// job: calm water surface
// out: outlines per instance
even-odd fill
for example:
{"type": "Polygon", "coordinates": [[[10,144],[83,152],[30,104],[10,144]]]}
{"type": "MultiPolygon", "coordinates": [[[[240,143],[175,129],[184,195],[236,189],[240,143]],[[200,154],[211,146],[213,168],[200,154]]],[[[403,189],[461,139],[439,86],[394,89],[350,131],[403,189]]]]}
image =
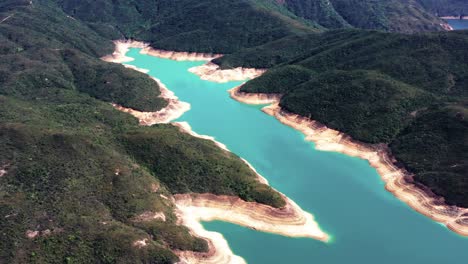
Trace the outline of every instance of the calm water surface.
{"type": "Polygon", "coordinates": [[[258,171],[269,180],[271,185],[294,200],[304,209],[312,213],[322,228],[334,238],[329,244],[309,239],[297,239],[259,232],[223,222],[212,222],[203,224],[207,229],[220,232],[224,235],[235,253],[243,257],[251,264],[288,263],[309,263],[328,264],[357,263],[361,264],[396,263],[426,264],[431,263],[468,263],[468,240],[451,232],[446,228],[417,213],[385,191],[383,183],[375,171],[366,161],[337,153],[316,151],[313,143],[305,141],[303,135],[260,111],[261,107],[242,104],[229,98],[227,90],[239,84],[235,82],[222,84],[200,80],[199,77],[186,71],[191,67],[203,64],[203,62],[178,62],[139,54],[137,49],[131,49],[128,55],[136,59],[129,64],[150,70],[149,74],[158,78],[182,100],[191,104],[191,110],[183,115],[178,121],[187,121],[197,133],[214,136],[217,140],[227,145],[230,150],[251,162],[258,171]]]}
{"type": "Polygon", "coordinates": [[[455,30],[468,29],[468,20],[453,19],[450,19],[446,20],[455,30]]]}

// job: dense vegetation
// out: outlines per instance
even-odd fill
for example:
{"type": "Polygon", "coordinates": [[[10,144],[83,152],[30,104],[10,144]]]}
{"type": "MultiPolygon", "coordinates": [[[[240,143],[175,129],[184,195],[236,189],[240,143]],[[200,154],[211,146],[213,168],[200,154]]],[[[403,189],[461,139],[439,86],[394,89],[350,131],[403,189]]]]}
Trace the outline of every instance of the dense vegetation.
{"type": "Polygon", "coordinates": [[[468,195],[466,191],[468,176],[468,128],[466,122],[466,113],[468,70],[468,55],[464,49],[468,44],[468,33],[463,31],[412,35],[394,34],[370,31],[342,30],[297,37],[290,37],[226,56],[215,61],[225,67],[241,66],[254,67],[273,67],[262,76],[247,83],[240,89],[245,92],[279,93],[283,94],[280,104],[284,109],[319,121],[332,128],[342,131],[363,142],[389,144],[399,162],[416,175],[418,181],[427,185],[436,193],[445,197],[448,203],[468,207],[468,195]],[[298,42],[297,49],[283,49],[283,47],[291,47],[298,42]]]}
{"type": "Polygon", "coordinates": [[[116,102],[125,106],[147,111],[158,110],[167,104],[159,98],[158,85],[145,75],[116,64],[102,62],[98,58],[113,51],[112,42],[91,28],[70,17],[47,2],[1,1],[0,7],[0,107],[0,230],[0,263],[175,263],[177,259],[172,250],[207,251],[207,242],[192,236],[185,227],[178,225],[171,196],[175,193],[210,192],[239,196],[248,201],[256,201],[278,207],[285,205],[283,199],[269,187],[256,181],[256,175],[237,157],[218,148],[210,141],[194,138],[169,125],[140,127],[136,119],[113,108],[108,102],[116,102]],[[163,213],[165,219],[151,217],[155,213],[163,213]],[[135,241],[143,241],[147,246],[139,246],[135,241]]]}
{"type": "Polygon", "coordinates": [[[263,76],[246,84],[242,90],[249,92],[271,92],[284,94],[281,104],[284,108],[319,120],[364,141],[389,143],[399,161],[416,174],[416,179],[446,197],[448,202],[468,206],[466,193],[467,181],[466,64],[467,33],[457,32],[411,36],[352,30],[335,31],[318,34],[326,28],[360,27],[396,31],[439,29],[438,20],[422,11],[416,2],[408,0],[405,5],[392,1],[329,1],[217,0],[112,0],[3,0],[0,4],[0,162],[0,263],[172,263],[178,260],[172,250],[206,251],[206,242],[192,236],[186,228],[177,224],[171,195],[176,193],[205,192],[238,196],[245,200],[281,207],[285,204],[277,192],[255,180],[255,176],[239,158],[218,148],[212,142],[191,137],[168,125],[140,127],[135,119],[112,108],[110,102],[144,111],[155,111],[167,105],[160,97],[157,84],[144,75],[119,65],[102,62],[98,58],[113,51],[112,39],[127,37],[150,42],[154,47],[173,50],[234,53],[216,61],[224,67],[245,66],[273,68],[263,76]],[[153,213],[162,213],[164,218],[152,218],[153,213]]]}
{"type": "Polygon", "coordinates": [[[10,11],[5,7],[1,17],[12,16],[0,25],[0,53],[2,60],[0,67],[0,85],[2,89],[1,94],[19,97],[26,99],[47,99],[52,88],[60,88],[85,92],[98,99],[146,111],[153,111],[165,106],[165,102],[160,98],[157,84],[141,73],[129,70],[120,65],[107,64],[95,58],[113,52],[113,45],[111,41],[101,37],[91,29],[68,17],[61,10],[40,6],[33,6],[28,4],[20,5],[10,11]]]}
{"type": "Polygon", "coordinates": [[[468,116],[466,100],[465,103],[434,106],[419,113],[417,118],[406,128],[397,137],[390,146],[398,160],[402,161],[405,166],[415,173],[415,179],[432,189],[436,193],[441,195],[448,201],[466,207],[468,183],[467,171],[468,163],[468,116]]]}
{"type": "Polygon", "coordinates": [[[418,0],[424,7],[432,13],[441,16],[468,16],[468,2],[464,0],[418,0]]]}
{"type": "Polygon", "coordinates": [[[357,1],[327,0],[286,0],[282,1],[272,0],[180,0],[176,1],[168,0],[115,0],[51,0],[59,5],[70,16],[84,21],[90,26],[106,36],[120,34],[128,38],[134,38],[148,42],[154,47],[169,50],[223,53],[231,53],[243,48],[258,46],[286,36],[322,30],[326,28],[334,29],[351,27],[403,32],[410,32],[442,30],[442,21],[427,11],[415,0],[395,0],[387,1],[361,0],[357,1]]]}
{"type": "Polygon", "coordinates": [[[319,24],[327,28],[334,29],[348,27],[352,26],[341,16],[330,2],[329,0],[285,0],[284,5],[290,10],[298,16],[311,21],[315,21],[319,24]]]}
{"type": "Polygon", "coordinates": [[[427,105],[433,99],[425,92],[395,80],[385,75],[370,71],[331,71],[320,75],[312,80],[296,86],[292,92],[288,93],[282,98],[281,105],[287,110],[317,120],[325,121],[328,126],[351,135],[356,139],[372,143],[389,142],[407,125],[411,112],[427,105]]]}
{"type": "Polygon", "coordinates": [[[133,157],[156,175],[160,181],[164,183],[172,193],[206,193],[237,195],[247,201],[254,201],[279,207],[283,206],[284,202],[278,193],[273,193],[269,187],[258,183],[255,173],[246,166],[244,162],[232,153],[220,151],[218,147],[210,141],[200,140],[194,140],[192,136],[176,132],[177,128],[171,127],[157,130],[150,128],[140,128],[128,131],[120,138],[126,149],[133,157]]]}
{"type": "Polygon", "coordinates": [[[416,0],[387,0],[383,1],[367,0],[284,0],[285,6],[298,16],[317,23],[327,28],[333,29],[353,27],[365,29],[374,29],[398,32],[406,32],[410,33],[414,32],[442,30],[441,24],[443,22],[426,9],[416,0]]]}
{"type": "Polygon", "coordinates": [[[384,1],[364,0],[331,0],[335,8],[347,22],[357,28],[385,30],[387,31],[412,33],[416,32],[441,30],[442,21],[426,10],[423,6],[418,3],[418,0],[388,0],[384,1]]]}
{"type": "Polygon", "coordinates": [[[56,0],[68,14],[85,21],[96,27],[104,28],[103,25],[114,28],[128,38],[135,38],[149,42],[154,47],[170,50],[228,53],[244,48],[259,45],[289,35],[304,32],[311,32],[315,27],[306,26],[303,22],[296,20],[294,15],[272,1],[266,0],[248,0],[242,1],[220,0],[201,0],[197,1],[189,0],[135,0],[131,1],[87,0],[56,0]]]}

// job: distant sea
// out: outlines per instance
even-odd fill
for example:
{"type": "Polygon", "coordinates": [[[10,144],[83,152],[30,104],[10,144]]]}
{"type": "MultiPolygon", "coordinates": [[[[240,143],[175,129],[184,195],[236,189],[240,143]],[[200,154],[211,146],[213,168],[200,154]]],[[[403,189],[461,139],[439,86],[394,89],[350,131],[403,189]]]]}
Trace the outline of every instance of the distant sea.
{"type": "Polygon", "coordinates": [[[468,20],[452,19],[448,19],[446,20],[455,30],[468,29],[468,20]]]}

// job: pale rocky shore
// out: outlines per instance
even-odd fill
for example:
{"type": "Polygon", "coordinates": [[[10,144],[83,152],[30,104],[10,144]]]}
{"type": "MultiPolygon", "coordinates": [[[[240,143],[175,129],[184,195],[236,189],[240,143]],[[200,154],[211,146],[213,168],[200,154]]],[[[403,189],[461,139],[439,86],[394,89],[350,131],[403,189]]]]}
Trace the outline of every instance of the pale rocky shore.
{"type": "Polygon", "coordinates": [[[223,55],[217,54],[211,54],[191,52],[179,52],[162,50],[158,49],[154,49],[149,46],[145,46],[141,51],[140,54],[145,54],[156,57],[174,60],[179,61],[209,61],[222,56],[223,55]]]}
{"type": "Polygon", "coordinates": [[[279,94],[254,93],[249,93],[241,92],[240,90],[241,86],[238,86],[228,91],[231,97],[232,98],[240,102],[247,104],[272,104],[277,103],[281,99],[281,95],[279,94]]]}
{"type": "Polygon", "coordinates": [[[444,30],[449,31],[453,31],[454,29],[452,26],[447,23],[441,23],[440,25],[444,30]]]}
{"type": "Polygon", "coordinates": [[[284,195],[283,196],[286,202],[286,206],[279,208],[274,208],[270,206],[253,202],[247,202],[237,197],[231,196],[208,194],[182,194],[175,195],[176,203],[179,209],[192,211],[188,215],[203,221],[219,220],[236,224],[260,231],[282,235],[290,237],[306,237],[315,239],[326,242],[329,240],[329,236],[321,230],[311,214],[305,212],[295,203],[284,195]]]}
{"type": "MultiPolygon", "coordinates": [[[[295,203],[284,195],[281,194],[287,205],[281,208],[277,208],[253,202],[246,202],[237,197],[221,195],[207,194],[180,194],[174,196],[176,205],[178,210],[178,214],[182,224],[188,227],[196,236],[204,238],[208,241],[210,248],[209,252],[203,253],[182,251],[184,252],[176,252],[183,261],[180,263],[246,263],[243,259],[233,254],[222,235],[218,233],[206,231],[199,222],[204,221],[211,221],[216,220],[228,222],[260,231],[293,237],[303,237],[312,238],[326,242],[330,239],[326,233],[322,231],[312,215],[304,211],[295,203]]],[[[222,149],[229,151],[225,145],[217,141],[212,137],[198,134],[193,131],[187,122],[176,122],[172,124],[176,126],[183,132],[187,133],[195,137],[211,140],[222,149]]],[[[242,159],[257,175],[258,180],[262,183],[268,184],[268,182],[264,177],[257,173],[253,166],[244,159],[242,159]]]]}
{"type": "MultiPolygon", "coordinates": [[[[266,205],[244,201],[237,197],[208,194],[187,194],[183,195],[174,195],[174,201],[177,208],[176,212],[180,223],[188,227],[193,235],[206,239],[209,245],[209,251],[204,253],[185,251],[175,251],[180,258],[180,264],[196,263],[237,264],[242,264],[246,263],[244,259],[234,254],[222,234],[205,230],[199,221],[219,220],[236,224],[257,230],[293,237],[306,237],[328,242],[329,236],[322,231],[312,215],[304,211],[293,201],[281,194],[287,205],[282,208],[274,208],[266,205]]],[[[168,106],[156,112],[143,112],[113,104],[116,109],[131,114],[139,120],[140,124],[148,126],[160,123],[168,123],[177,118],[190,109],[190,105],[181,101],[157,79],[153,78],[159,85],[161,92],[161,97],[168,101],[168,106]]],[[[126,56],[129,48],[142,48],[141,53],[176,60],[208,60],[217,57],[209,54],[170,52],[151,49],[146,43],[132,41],[115,41],[116,48],[114,54],[101,58],[109,62],[121,63],[125,66],[144,73],[149,71],[124,64],[134,59],[126,56]]],[[[261,75],[262,71],[241,71],[216,76],[224,81],[230,81],[237,78],[243,80],[261,75]]],[[[174,122],[173,125],[178,127],[181,131],[197,137],[212,141],[223,150],[229,151],[225,145],[216,141],[213,137],[200,135],[192,131],[188,123],[184,122],[174,122]]],[[[253,166],[244,159],[242,159],[256,174],[261,183],[268,184],[267,180],[255,171],[253,166]]]]}
{"type": "Polygon", "coordinates": [[[190,52],[180,52],[157,49],[150,47],[148,43],[132,40],[114,40],[115,50],[113,54],[102,57],[103,60],[112,62],[121,63],[132,61],[134,59],[125,56],[129,49],[130,48],[141,48],[140,54],[145,54],[156,57],[180,61],[188,60],[189,61],[209,61],[222,56],[221,54],[213,54],[190,52]]]}
{"type": "Polygon", "coordinates": [[[282,110],[279,105],[280,95],[276,94],[259,94],[245,93],[240,91],[240,86],[229,91],[232,98],[238,101],[250,104],[271,104],[261,109],[266,113],[277,118],[281,122],[300,131],[306,136],[306,140],[314,142],[317,150],[339,152],[350,156],[357,157],[367,160],[376,170],[386,184],[385,188],[418,212],[427,216],[434,220],[443,224],[453,231],[464,236],[468,236],[468,209],[445,204],[444,199],[434,194],[426,187],[414,182],[413,175],[404,169],[396,166],[396,160],[392,155],[388,147],[382,144],[367,144],[359,142],[341,132],[328,128],[324,125],[316,121],[282,110]]]}
{"type": "Polygon", "coordinates": [[[252,202],[246,202],[237,197],[208,194],[184,194],[182,195],[175,195],[176,204],[183,224],[189,227],[195,235],[206,239],[213,245],[208,253],[183,252],[179,252],[179,256],[188,263],[245,263],[242,259],[232,254],[229,248],[225,246],[225,240],[220,238],[218,233],[208,232],[201,227],[200,221],[209,221],[218,220],[244,226],[255,230],[283,235],[291,237],[307,237],[320,240],[326,242],[330,238],[322,231],[314,220],[312,215],[305,212],[296,204],[285,196],[283,196],[287,204],[284,208],[275,208],[265,205],[252,202]],[[223,249],[223,252],[218,252],[218,249],[223,249]]]}
{"type": "MultiPolygon", "coordinates": [[[[120,105],[113,103],[112,104],[115,108],[123,112],[129,113],[138,119],[140,124],[143,125],[150,126],[155,124],[168,123],[175,119],[179,118],[181,116],[190,109],[190,104],[180,101],[176,95],[171,91],[157,78],[151,77],[158,85],[160,90],[160,97],[164,99],[168,103],[167,106],[160,110],[155,112],[144,112],[124,107],[120,105]]],[[[139,71],[146,74],[149,70],[142,69],[129,65],[124,65],[125,67],[133,69],[139,71]]]]}
{"type": "Polygon", "coordinates": [[[143,49],[144,48],[148,45],[142,42],[133,41],[119,40],[115,40],[114,43],[115,49],[113,53],[109,55],[107,55],[101,58],[101,60],[109,62],[118,63],[132,62],[134,59],[130,57],[128,57],[126,55],[130,48],[139,48],[143,49]]]}
{"type": "Polygon", "coordinates": [[[175,96],[173,92],[166,88],[164,84],[162,84],[159,79],[153,78],[158,84],[161,92],[160,97],[166,100],[169,104],[164,108],[155,112],[145,112],[139,111],[129,108],[124,107],[116,104],[112,104],[115,108],[123,112],[129,113],[138,119],[141,125],[152,126],[150,125],[165,123],[169,123],[173,120],[178,118],[190,109],[190,104],[181,101],[175,96]]]}
{"type": "Polygon", "coordinates": [[[226,69],[222,70],[218,65],[211,62],[209,62],[203,65],[194,67],[189,69],[189,71],[199,76],[201,79],[216,82],[222,83],[232,81],[243,81],[255,78],[263,74],[266,70],[261,69],[247,68],[239,67],[232,69],[226,69]]]}
{"type": "Polygon", "coordinates": [[[110,62],[121,63],[129,62],[134,59],[124,55],[128,52],[129,48],[139,48],[141,49],[140,53],[156,57],[180,61],[208,61],[203,65],[190,68],[189,71],[199,76],[201,79],[221,83],[232,81],[242,81],[255,78],[262,74],[267,70],[259,69],[238,67],[233,69],[229,69],[221,70],[219,66],[210,61],[214,59],[223,56],[222,54],[210,54],[190,52],[179,52],[156,49],[152,48],[147,43],[131,40],[114,40],[115,50],[113,54],[102,57],[102,60],[110,62]]]}
{"type": "MultiPolygon", "coordinates": [[[[158,79],[150,76],[158,85],[160,90],[160,97],[164,99],[168,103],[166,107],[156,112],[142,112],[113,103],[112,105],[117,109],[135,116],[139,121],[141,125],[146,125],[148,126],[160,123],[168,123],[173,120],[178,118],[190,109],[190,104],[180,101],[176,95],[171,91],[158,79]]],[[[113,54],[102,58],[101,59],[108,62],[119,63],[123,64],[125,67],[147,74],[150,70],[138,68],[132,65],[126,65],[125,62],[133,61],[134,59],[125,55],[129,50],[129,48],[146,48],[147,44],[141,42],[131,41],[114,41],[115,45],[115,50],[113,54]]]]}

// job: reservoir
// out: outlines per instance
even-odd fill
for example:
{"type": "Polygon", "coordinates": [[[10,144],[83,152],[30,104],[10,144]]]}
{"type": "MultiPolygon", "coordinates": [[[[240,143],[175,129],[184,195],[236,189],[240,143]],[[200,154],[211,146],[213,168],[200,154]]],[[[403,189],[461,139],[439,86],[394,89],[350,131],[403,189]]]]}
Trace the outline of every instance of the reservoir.
{"type": "Polygon", "coordinates": [[[384,189],[384,185],[376,171],[364,160],[332,152],[316,151],[313,143],[306,141],[301,133],[282,124],[274,118],[262,112],[261,107],[242,104],[230,98],[227,91],[241,82],[219,83],[204,81],[187,70],[192,67],[200,65],[205,62],[176,61],[140,54],[138,49],[131,49],[126,55],[136,59],[128,64],[149,70],[148,74],[158,78],[183,101],[191,104],[191,109],[176,121],[187,121],[197,133],[214,137],[237,155],[246,159],[269,181],[272,186],[292,199],[306,211],[312,213],[322,229],[333,238],[328,244],[311,239],[297,239],[259,232],[223,222],[204,222],[206,229],[219,232],[224,235],[235,254],[242,256],[250,264],[297,263],[339,264],[347,263],[370,264],[383,264],[408,263],[415,264],[465,263],[468,258],[468,239],[451,232],[445,227],[416,212],[384,189]]]}
{"type": "Polygon", "coordinates": [[[446,19],[447,23],[449,24],[456,30],[468,29],[468,20],[466,19],[461,20],[459,19],[446,19]]]}

